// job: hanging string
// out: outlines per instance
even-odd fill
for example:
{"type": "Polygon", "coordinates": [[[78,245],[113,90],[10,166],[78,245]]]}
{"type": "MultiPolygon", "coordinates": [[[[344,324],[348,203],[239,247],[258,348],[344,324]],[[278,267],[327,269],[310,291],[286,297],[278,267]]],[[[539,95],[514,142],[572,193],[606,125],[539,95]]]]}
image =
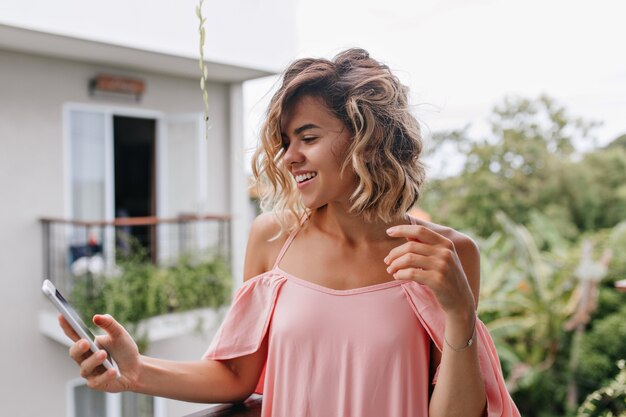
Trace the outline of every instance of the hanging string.
{"type": "Polygon", "coordinates": [[[200,80],[200,86],[204,103],[204,113],[205,135],[205,139],[208,140],[208,136],[210,125],[208,94],[206,87],[208,73],[208,69],[205,63],[204,56],[205,33],[205,29],[204,25],[207,19],[202,16],[202,7],[205,0],[199,0],[199,3],[196,7],[196,14],[199,20],[199,32],[200,36],[199,55],[199,68],[201,73],[200,80]]]}

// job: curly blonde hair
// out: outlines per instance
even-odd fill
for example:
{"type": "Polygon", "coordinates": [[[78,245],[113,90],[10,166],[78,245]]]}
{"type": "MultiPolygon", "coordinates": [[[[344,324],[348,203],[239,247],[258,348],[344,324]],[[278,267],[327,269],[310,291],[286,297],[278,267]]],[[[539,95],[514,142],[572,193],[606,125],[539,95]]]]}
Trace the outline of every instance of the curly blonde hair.
{"type": "Polygon", "coordinates": [[[304,206],[294,180],[281,162],[284,153],[281,129],[281,118],[300,97],[309,96],[320,98],[334,115],[343,122],[350,131],[352,138],[341,171],[349,167],[356,173],[357,185],[350,198],[351,212],[363,216],[366,221],[371,222],[378,218],[387,223],[405,214],[418,201],[421,186],[425,179],[425,167],[419,158],[423,147],[419,124],[409,111],[408,100],[408,90],[390,70],[387,66],[370,57],[367,51],[360,49],[349,49],[340,53],[331,60],[306,58],[297,60],[290,65],[283,74],[282,83],[272,98],[260,134],[260,144],[253,156],[252,169],[263,211],[273,212],[283,232],[290,232],[299,227],[300,222],[290,222],[279,213],[291,213],[296,219],[310,214],[310,210],[304,206]]]}

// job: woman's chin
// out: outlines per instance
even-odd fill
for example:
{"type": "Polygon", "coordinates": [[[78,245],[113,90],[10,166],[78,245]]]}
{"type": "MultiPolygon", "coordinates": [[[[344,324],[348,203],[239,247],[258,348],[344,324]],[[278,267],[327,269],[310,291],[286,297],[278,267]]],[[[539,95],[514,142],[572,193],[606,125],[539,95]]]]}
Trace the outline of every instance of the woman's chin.
{"type": "Polygon", "coordinates": [[[327,203],[326,202],[314,201],[308,201],[303,199],[302,202],[305,208],[310,209],[308,210],[314,211],[319,209],[327,205],[327,203]]]}

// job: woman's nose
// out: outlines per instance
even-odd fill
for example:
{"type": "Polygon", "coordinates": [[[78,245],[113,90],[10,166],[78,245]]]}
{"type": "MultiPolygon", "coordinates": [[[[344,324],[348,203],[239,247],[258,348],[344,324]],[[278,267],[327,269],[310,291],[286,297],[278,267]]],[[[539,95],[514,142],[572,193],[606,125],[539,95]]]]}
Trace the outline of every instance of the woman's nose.
{"type": "Polygon", "coordinates": [[[302,162],[304,160],[304,156],[300,150],[299,145],[292,143],[288,145],[283,158],[284,163],[287,169],[293,164],[302,162]]]}

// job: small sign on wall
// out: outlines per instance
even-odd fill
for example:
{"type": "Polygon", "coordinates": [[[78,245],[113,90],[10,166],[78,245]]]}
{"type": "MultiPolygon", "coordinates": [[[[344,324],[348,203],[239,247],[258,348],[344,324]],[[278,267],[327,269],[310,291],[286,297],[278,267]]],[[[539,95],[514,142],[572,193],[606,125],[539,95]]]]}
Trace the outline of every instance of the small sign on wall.
{"type": "Polygon", "coordinates": [[[145,84],[143,80],[122,76],[103,74],[99,74],[90,80],[89,85],[89,91],[91,96],[98,96],[113,97],[129,99],[133,99],[138,102],[145,90],[145,84]]]}

